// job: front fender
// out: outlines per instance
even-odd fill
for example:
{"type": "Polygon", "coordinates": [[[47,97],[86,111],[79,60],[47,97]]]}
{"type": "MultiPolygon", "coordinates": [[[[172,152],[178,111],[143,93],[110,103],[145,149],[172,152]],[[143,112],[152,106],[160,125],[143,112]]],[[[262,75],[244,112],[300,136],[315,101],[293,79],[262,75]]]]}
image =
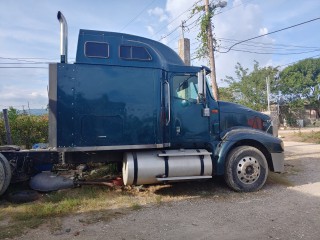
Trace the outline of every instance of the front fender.
{"type": "Polygon", "coordinates": [[[229,131],[225,132],[221,138],[222,140],[216,149],[214,156],[216,160],[216,164],[215,173],[218,175],[223,175],[225,170],[225,163],[228,153],[233,149],[238,146],[247,145],[255,147],[262,151],[266,156],[268,163],[274,171],[279,172],[283,171],[284,159],[284,151],[283,144],[282,140],[262,131],[250,128],[244,128],[236,128],[229,131]],[[278,157],[272,157],[276,155],[278,157]]]}

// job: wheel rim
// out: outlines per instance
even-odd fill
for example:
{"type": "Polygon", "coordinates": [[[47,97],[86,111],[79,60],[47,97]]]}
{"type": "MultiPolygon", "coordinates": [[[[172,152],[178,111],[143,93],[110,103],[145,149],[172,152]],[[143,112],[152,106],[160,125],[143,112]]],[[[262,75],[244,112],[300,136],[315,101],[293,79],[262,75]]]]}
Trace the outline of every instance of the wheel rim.
{"type": "Polygon", "coordinates": [[[247,156],[247,157],[242,158],[239,162],[237,166],[237,176],[240,181],[245,184],[251,184],[257,181],[260,175],[260,170],[261,168],[258,160],[255,158],[251,156],[247,156]]]}

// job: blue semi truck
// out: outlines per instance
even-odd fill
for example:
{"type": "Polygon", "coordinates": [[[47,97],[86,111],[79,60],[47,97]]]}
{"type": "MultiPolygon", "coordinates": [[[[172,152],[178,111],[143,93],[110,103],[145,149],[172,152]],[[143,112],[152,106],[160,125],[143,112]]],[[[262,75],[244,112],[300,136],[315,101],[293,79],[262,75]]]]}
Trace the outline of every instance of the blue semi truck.
{"type": "Polygon", "coordinates": [[[284,168],[284,151],[283,142],[272,134],[272,122],[269,116],[237,104],[214,100],[205,77],[211,71],[205,67],[186,66],[177,54],[164,44],[145,38],[121,33],[86,30],[80,30],[75,63],[68,63],[67,52],[68,42],[66,20],[60,11],[58,17],[61,27],[61,62],[49,64],[49,148],[42,150],[20,150],[14,147],[6,146],[0,148],[0,194],[4,193],[10,182],[33,171],[29,170],[44,164],[101,162],[122,163],[122,176],[125,185],[155,184],[165,182],[204,179],[209,179],[217,175],[223,175],[229,187],[237,191],[258,191],[265,183],[269,171],[282,172],[284,168]]]}

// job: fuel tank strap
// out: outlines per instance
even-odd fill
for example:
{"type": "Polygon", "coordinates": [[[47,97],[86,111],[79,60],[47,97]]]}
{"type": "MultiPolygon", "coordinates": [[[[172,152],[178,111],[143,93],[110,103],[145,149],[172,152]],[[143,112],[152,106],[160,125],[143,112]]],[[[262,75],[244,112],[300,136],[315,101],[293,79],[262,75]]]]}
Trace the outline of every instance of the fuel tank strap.
{"type": "MultiPolygon", "coordinates": [[[[200,171],[200,175],[203,176],[204,174],[204,155],[199,155],[201,167],[200,171]]],[[[195,150],[199,153],[200,153],[200,150],[198,149],[195,150]]]]}
{"type": "Polygon", "coordinates": [[[132,152],[133,160],[134,168],[134,172],[133,185],[136,185],[137,184],[138,172],[138,165],[137,156],[136,152],[132,152]]]}
{"type": "Polygon", "coordinates": [[[168,165],[169,156],[166,155],[166,151],[163,150],[162,153],[164,154],[165,168],[165,176],[168,177],[169,177],[169,163],[168,165]]]}

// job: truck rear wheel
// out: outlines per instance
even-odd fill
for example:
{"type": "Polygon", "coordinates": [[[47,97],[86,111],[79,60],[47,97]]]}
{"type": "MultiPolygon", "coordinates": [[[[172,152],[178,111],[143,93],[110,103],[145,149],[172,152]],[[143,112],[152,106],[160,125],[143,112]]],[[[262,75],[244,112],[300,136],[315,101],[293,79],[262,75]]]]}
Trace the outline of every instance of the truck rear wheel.
{"type": "Polygon", "coordinates": [[[241,146],[234,149],[229,153],[226,161],[225,180],[229,187],[236,191],[243,192],[247,192],[256,191],[262,188],[266,181],[268,174],[268,167],[266,159],[262,152],[255,148],[250,146],[241,146]]]}
{"type": "Polygon", "coordinates": [[[11,170],[10,165],[8,161],[3,154],[0,153],[0,196],[6,191],[10,183],[11,179],[11,170]]]}

